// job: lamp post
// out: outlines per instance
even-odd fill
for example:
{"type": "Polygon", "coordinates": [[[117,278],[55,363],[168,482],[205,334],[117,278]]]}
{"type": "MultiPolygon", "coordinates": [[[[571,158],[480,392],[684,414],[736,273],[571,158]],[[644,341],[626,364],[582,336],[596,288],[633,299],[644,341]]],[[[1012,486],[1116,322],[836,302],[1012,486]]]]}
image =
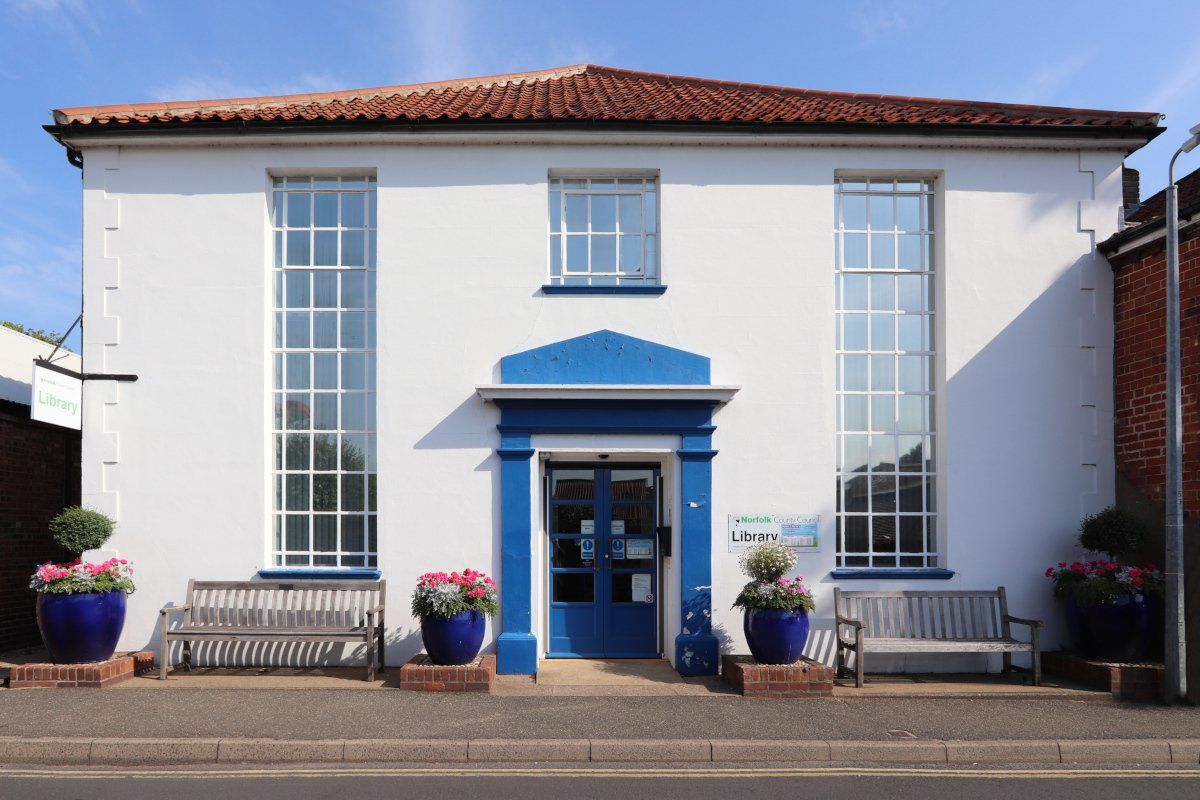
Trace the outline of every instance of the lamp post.
{"type": "Polygon", "coordinates": [[[1182,448],[1183,442],[1181,396],[1179,233],[1178,191],[1174,178],[1174,165],[1178,157],[1200,145],[1200,124],[1188,131],[1193,135],[1173,154],[1169,164],[1169,181],[1166,189],[1167,351],[1165,428],[1166,442],[1166,476],[1165,499],[1166,506],[1165,547],[1166,590],[1165,611],[1166,627],[1164,649],[1165,673],[1164,700],[1171,704],[1186,699],[1187,689],[1185,600],[1183,567],[1184,563],[1182,480],[1182,448]]]}

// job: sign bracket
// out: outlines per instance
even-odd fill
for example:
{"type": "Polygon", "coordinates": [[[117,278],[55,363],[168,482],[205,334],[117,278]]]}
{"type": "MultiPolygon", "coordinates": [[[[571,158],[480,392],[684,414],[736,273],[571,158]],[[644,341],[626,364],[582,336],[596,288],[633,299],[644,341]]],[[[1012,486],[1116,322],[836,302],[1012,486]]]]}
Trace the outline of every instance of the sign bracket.
{"type": "Polygon", "coordinates": [[[138,376],[134,374],[88,373],[77,372],[39,357],[34,361],[40,367],[84,381],[91,380],[109,380],[121,382],[137,382],[138,376]]]}

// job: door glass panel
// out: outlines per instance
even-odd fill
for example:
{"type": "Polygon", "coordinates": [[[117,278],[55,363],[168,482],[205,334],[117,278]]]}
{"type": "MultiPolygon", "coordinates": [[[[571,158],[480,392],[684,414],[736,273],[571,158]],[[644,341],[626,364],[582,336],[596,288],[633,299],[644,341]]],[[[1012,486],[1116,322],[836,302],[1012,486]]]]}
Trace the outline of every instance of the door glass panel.
{"type": "Polygon", "coordinates": [[[553,573],[553,602],[576,602],[587,603],[594,602],[595,585],[594,578],[594,573],[553,573]]]}
{"type": "Polygon", "coordinates": [[[595,472],[589,469],[577,470],[561,470],[555,469],[552,475],[552,498],[556,500],[592,500],[595,496],[595,472]]]}
{"type": "Polygon", "coordinates": [[[589,557],[586,561],[583,556],[583,545],[584,539],[555,538],[552,543],[552,566],[556,568],[593,568],[595,555],[594,544],[594,539],[588,539],[592,548],[586,553],[589,557]]]}
{"type": "Polygon", "coordinates": [[[611,576],[612,595],[610,600],[615,603],[627,603],[632,602],[632,574],[628,573],[613,573],[611,576]]]}
{"type": "Polygon", "coordinates": [[[590,504],[557,504],[552,505],[551,520],[551,533],[593,533],[595,529],[595,517],[594,506],[590,504]]]}
{"type": "Polygon", "coordinates": [[[652,470],[644,469],[614,469],[611,473],[611,496],[614,501],[648,501],[653,499],[654,487],[654,474],[652,470]]]}
{"type": "Polygon", "coordinates": [[[654,506],[647,504],[631,504],[627,505],[613,505],[612,510],[612,534],[617,535],[637,535],[646,536],[654,533],[654,506]]]}

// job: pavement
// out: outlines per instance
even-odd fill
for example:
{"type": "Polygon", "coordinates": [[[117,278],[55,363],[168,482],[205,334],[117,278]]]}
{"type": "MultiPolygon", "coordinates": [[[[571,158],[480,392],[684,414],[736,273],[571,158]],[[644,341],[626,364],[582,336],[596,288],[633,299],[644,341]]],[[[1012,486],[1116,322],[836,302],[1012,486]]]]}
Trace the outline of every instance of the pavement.
{"type": "Polygon", "coordinates": [[[107,737],[211,737],[297,739],[591,739],[595,738],[672,739],[883,740],[899,737],[948,740],[1015,739],[1200,739],[1200,708],[1116,703],[1100,692],[1092,700],[1067,697],[885,697],[782,699],[748,699],[732,695],[649,697],[534,697],[313,688],[156,688],[161,682],[151,680],[109,689],[0,689],[0,736],[107,737]]]}
{"type": "Polygon", "coordinates": [[[712,678],[684,679],[662,662],[561,662],[541,671],[536,679],[506,676],[492,695],[383,691],[395,674],[369,685],[358,670],[200,670],[163,681],[140,677],[110,689],[0,689],[0,764],[138,765],[337,764],[568,762],[582,764],[680,763],[710,764],[782,762],[813,765],[870,764],[1170,764],[1200,768],[1200,709],[1116,703],[1109,694],[1056,685],[1037,689],[1010,680],[984,676],[913,676],[873,679],[866,691],[847,689],[832,697],[789,700],[742,698],[712,678]]]}

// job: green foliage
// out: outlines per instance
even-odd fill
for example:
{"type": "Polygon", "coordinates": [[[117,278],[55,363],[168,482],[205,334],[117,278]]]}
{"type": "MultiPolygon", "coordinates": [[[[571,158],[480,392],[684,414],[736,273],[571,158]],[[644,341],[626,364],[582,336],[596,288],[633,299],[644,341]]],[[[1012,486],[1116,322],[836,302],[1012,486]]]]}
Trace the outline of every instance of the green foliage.
{"type": "Polygon", "coordinates": [[[23,334],[36,338],[53,345],[57,345],[63,337],[59,332],[27,327],[20,323],[11,321],[0,321],[0,325],[23,334]]]}
{"type": "Polygon", "coordinates": [[[102,513],[77,506],[73,506],[63,510],[50,521],[49,530],[54,539],[67,550],[77,554],[102,547],[112,534],[114,522],[102,513]]]}
{"type": "Polygon", "coordinates": [[[1080,545],[1089,551],[1107,554],[1112,559],[1139,551],[1144,545],[1147,534],[1146,527],[1140,520],[1114,506],[1110,506],[1098,513],[1086,516],[1081,523],[1079,539],[1080,545]]]}
{"type": "Polygon", "coordinates": [[[809,613],[815,610],[815,602],[810,590],[804,586],[802,576],[791,579],[781,577],[769,582],[761,581],[751,581],[745,585],[734,602],[733,608],[751,609],[758,608],[776,609],[809,613]]]}

